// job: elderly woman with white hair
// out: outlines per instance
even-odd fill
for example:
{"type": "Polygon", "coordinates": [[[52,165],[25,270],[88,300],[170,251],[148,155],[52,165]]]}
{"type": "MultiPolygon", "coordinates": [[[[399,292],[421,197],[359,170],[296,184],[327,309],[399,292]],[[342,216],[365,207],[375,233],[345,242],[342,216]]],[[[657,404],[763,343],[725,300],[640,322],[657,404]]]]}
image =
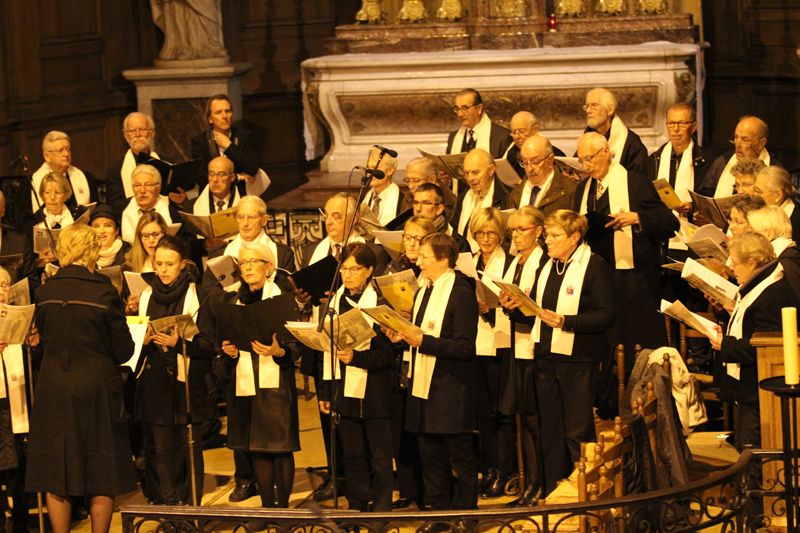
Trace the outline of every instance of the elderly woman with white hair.
{"type": "MultiPolygon", "coordinates": [[[[225,332],[219,332],[222,350],[227,356],[228,365],[235,368],[235,379],[230,379],[227,393],[228,411],[228,447],[237,452],[244,452],[251,464],[263,507],[288,507],[294,479],[294,452],[300,450],[297,398],[294,375],[294,363],[301,353],[296,343],[280,344],[275,335],[270,346],[253,340],[251,352],[241,351],[225,338],[225,332]],[[272,379],[261,380],[261,375],[272,376],[272,379]]],[[[272,298],[286,292],[291,292],[291,287],[274,282],[275,256],[267,245],[255,242],[242,244],[237,253],[243,282],[237,294],[236,305],[247,305],[272,298]]]]}
{"type": "Polygon", "coordinates": [[[781,331],[781,307],[797,307],[798,300],[779,267],[772,246],[766,238],[756,233],[746,233],[731,240],[729,244],[733,270],[739,283],[739,289],[731,316],[724,334],[718,325],[715,337],[710,337],[712,347],[719,352],[719,358],[726,368],[720,382],[720,393],[733,400],[735,405],[735,445],[739,451],[749,444],[759,448],[761,442],[758,391],[757,350],[751,343],[751,336],[757,332],[781,331]]]}
{"type": "Polygon", "coordinates": [[[790,219],[792,230],[791,238],[800,240],[800,206],[796,197],[797,191],[788,172],[781,167],[772,165],[762,169],[755,176],[754,193],[762,197],[768,205],[774,205],[780,207],[790,219]]]}
{"type": "Polygon", "coordinates": [[[87,225],[75,224],[64,229],[59,236],[57,251],[61,269],[37,291],[36,323],[40,334],[43,357],[36,385],[36,401],[31,413],[26,484],[28,492],[46,491],[48,512],[54,533],[66,533],[70,528],[70,497],[90,496],[93,531],[108,531],[113,510],[114,496],[134,490],[136,485],[127,432],[127,424],[122,395],[123,382],[119,366],[131,357],[134,347],[125,319],[117,291],[107,277],[93,271],[101,248],[97,234],[87,225]]]}
{"type": "Polygon", "coordinates": [[[800,298],[800,251],[792,237],[792,229],[790,221],[784,210],[776,206],[768,206],[748,212],[747,216],[748,223],[753,231],[765,237],[770,243],[780,265],[784,272],[784,276],[792,288],[796,297],[800,298]]]}

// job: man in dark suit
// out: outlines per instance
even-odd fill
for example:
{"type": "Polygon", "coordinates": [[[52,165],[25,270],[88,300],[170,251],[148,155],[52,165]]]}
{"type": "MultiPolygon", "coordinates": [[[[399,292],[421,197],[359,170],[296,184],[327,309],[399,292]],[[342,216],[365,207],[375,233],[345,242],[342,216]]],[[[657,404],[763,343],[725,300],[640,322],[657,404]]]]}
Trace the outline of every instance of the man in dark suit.
{"type": "Polygon", "coordinates": [[[414,194],[413,207],[413,215],[428,219],[433,222],[437,232],[444,233],[454,238],[460,252],[471,252],[470,243],[461,235],[455,231],[453,227],[444,216],[444,197],[443,190],[437,185],[433,183],[424,183],[418,186],[414,194]]]}
{"type": "MultiPolygon", "coordinates": [[[[211,97],[206,104],[205,113],[210,128],[191,139],[191,159],[201,159],[204,169],[213,158],[223,155],[233,161],[238,178],[237,187],[241,195],[261,195],[269,185],[270,180],[261,168],[255,145],[256,141],[251,131],[241,126],[234,126],[232,105],[228,97],[222,93],[211,97]]],[[[176,203],[182,204],[185,199],[173,198],[176,203]]],[[[205,175],[199,181],[205,184],[205,175]]]]}
{"type": "Polygon", "coordinates": [[[615,160],[627,170],[643,176],[647,175],[648,162],[647,164],[648,151],[637,134],[628,128],[617,114],[617,99],[611,92],[603,88],[595,88],[586,93],[584,109],[587,117],[587,127],[585,132],[596,132],[604,136],[607,140],[615,160]]]}
{"type": "Polygon", "coordinates": [[[398,185],[393,182],[393,177],[397,167],[397,159],[376,148],[372,148],[367,167],[379,170],[385,174],[383,178],[371,177],[370,188],[362,202],[375,216],[381,225],[385,226],[400,214],[401,200],[402,194],[398,185]]]}
{"type": "MultiPolygon", "coordinates": [[[[513,142],[506,151],[505,156],[520,178],[524,179],[526,176],[525,168],[521,165],[519,159],[520,151],[526,139],[539,133],[540,127],[537,119],[535,115],[527,111],[520,111],[511,117],[510,125],[513,142]]],[[[565,156],[564,152],[554,146],[551,151],[557,156],[565,156]]]]}
{"type": "Polygon", "coordinates": [[[553,148],[548,139],[540,135],[535,135],[527,138],[521,148],[519,161],[525,170],[527,179],[513,190],[508,197],[506,208],[517,209],[526,205],[532,205],[538,208],[546,215],[560,209],[571,209],[573,205],[573,198],[577,183],[573,180],[563,176],[560,170],[555,166],[553,148]]]}
{"type": "Polygon", "coordinates": [[[512,141],[509,130],[491,121],[489,116],[485,113],[480,93],[474,89],[464,89],[456,95],[453,110],[460,122],[460,128],[449,133],[446,154],[467,152],[474,148],[481,148],[491,154],[492,158],[501,158],[512,141]]]}
{"type": "Polygon", "coordinates": [[[590,225],[585,239],[594,252],[604,258],[614,269],[618,316],[614,327],[609,335],[612,345],[624,343],[626,351],[626,370],[630,371],[633,364],[633,348],[635,344],[653,348],[665,345],[666,335],[663,320],[657,311],[660,298],[660,272],[662,244],[679,228],[678,220],[661,201],[651,181],[645,177],[628,171],[613,160],[607,140],[599,133],[586,133],[579,138],[577,151],[579,160],[590,176],[578,185],[575,195],[575,210],[586,215],[590,225]]]}
{"type": "Polygon", "coordinates": [[[496,207],[501,208],[505,205],[509,191],[501,181],[496,177],[493,159],[489,153],[479,148],[475,148],[468,153],[464,161],[464,178],[470,189],[463,190],[460,194],[454,210],[452,222],[457,232],[466,237],[469,242],[473,252],[478,250],[477,242],[473,238],[469,229],[469,221],[473,211],[487,207],[496,207]]]}
{"type": "Polygon", "coordinates": [[[128,202],[134,195],[131,183],[131,175],[133,170],[138,164],[142,164],[153,158],[158,159],[158,155],[154,150],[155,126],[153,119],[147,114],[139,112],[131,112],[123,121],[123,135],[129,147],[122,159],[114,163],[108,170],[106,176],[106,203],[112,206],[118,217],[121,215],[128,202]]]}

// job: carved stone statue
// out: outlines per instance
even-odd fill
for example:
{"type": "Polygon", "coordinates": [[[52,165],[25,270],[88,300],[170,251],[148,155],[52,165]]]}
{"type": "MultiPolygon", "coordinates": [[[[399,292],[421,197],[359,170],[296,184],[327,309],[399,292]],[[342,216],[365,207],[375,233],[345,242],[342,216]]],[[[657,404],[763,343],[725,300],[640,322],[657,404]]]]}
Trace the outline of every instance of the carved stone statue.
{"type": "Polygon", "coordinates": [[[360,10],[356,14],[356,23],[377,24],[385,22],[385,13],[381,8],[381,4],[380,0],[362,0],[362,5],[360,10]]]}
{"type": "Polygon", "coordinates": [[[442,3],[436,14],[436,18],[442,20],[449,20],[454,21],[463,18],[464,14],[464,9],[460,0],[442,0],[442,3]]]}
{"type": "Polygon", "coordinates": [[[228,63],[229,57],[223,41],[221,7],[221,0],[150,0],[154,23],[164,32],[164,43],[156,63],[157,66],[177,66],[188,61],[210,66],[228,63]]]}
{"type": "Polygon", "coordinates": [[[427,10],[422,0],[404,0],[403,4],[397,15],[398,21],[405,22],[414,22],[423,21],[428,18],[427,10]]]}

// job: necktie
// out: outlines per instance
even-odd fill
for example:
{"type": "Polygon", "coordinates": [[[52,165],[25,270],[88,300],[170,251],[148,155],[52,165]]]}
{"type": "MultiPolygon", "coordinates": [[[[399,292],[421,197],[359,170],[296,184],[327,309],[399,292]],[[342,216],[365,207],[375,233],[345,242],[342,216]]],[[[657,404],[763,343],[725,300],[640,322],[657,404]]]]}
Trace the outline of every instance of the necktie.
{"type": "Polygon", "coordinates": [[[148,213],[154,211],[154,209],[153,208],[149,209],[144,209],[140,208],[138,211],[140,216],[145,215],[143,214],[148,213]]]}
{"type": "Polygon", "coordinates": [[[372,199],[372,203],[371,210],[377,218],[380,218],[380,207],[381,199],[378,195],[374,194],[372,199]]]}
{"type": "Polygon", "coordinates": [[[470,129],[469,129],[467,133],[467,140],[465,146],[465,151],[473,150],[476,146],[476,141],[474,137],[474,130],[470,129]]]}
{"type": "Polygon", "coordinates": [[[216,212],[219,212],[223,210],[223,207],[225,203],[223,200],[218,200],[216,203],[216,208],[217,206],[216,212]]]}
{"type": "Polygon", "coordinates": [[[338,260],[342,248],[341,244],[337,243],[338,244],[334,244],[333,250],[333,254],[334,258],[338,260]]]}
{"type": "Polygon", "coordinates": [[[541,190],[542,189],[538,186],[533,186],[532,191],[530,198],[529,205],[534,206],[536,205],[536,200],[538,195],[541,190]]]}
{"type": "Polygon", "coordinates": [[[604,188],[602,184],[598,182],[596,184],[596,199],[599,200],[602,196],[604,192],[604,188]]]}

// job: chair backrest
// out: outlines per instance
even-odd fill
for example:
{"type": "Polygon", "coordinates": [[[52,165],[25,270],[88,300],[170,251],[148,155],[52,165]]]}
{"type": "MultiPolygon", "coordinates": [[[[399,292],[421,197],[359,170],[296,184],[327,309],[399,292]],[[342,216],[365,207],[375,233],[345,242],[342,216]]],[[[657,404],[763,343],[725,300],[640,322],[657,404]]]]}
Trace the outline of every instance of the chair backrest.
{"type": "MultiPolygon", "coordinates": [[[[707,337],[702,333],[688,326],[682,322],[678,322],[679,339],[678,348],[679,353],[684,362],[690,364],[688,353],[688,339],[693,338],[706,339],[707,337]]],[[[713,321],[713,314],[708,312],[696,312],[696,314],[713,321]]]]}
{"type": "Polygon", "coordinates": [[[658,467],[660,463],[658,453],[656,436],[657,426],[657,408],[658,404],[653,382],[646,382],[646,390],[644,398],[636,398],[632,400],[632,411],[638,413],[644,420],[647,430],[652,454],[655,466],[658,467]]]}
{"type": "Polygon", "coordinates": [[[618,406],[623,406],[625,398],[626,377],[625,366],[625,353],[623,344],[618,344],[615,349],[616,375],[617,380],[618,406]]]}

